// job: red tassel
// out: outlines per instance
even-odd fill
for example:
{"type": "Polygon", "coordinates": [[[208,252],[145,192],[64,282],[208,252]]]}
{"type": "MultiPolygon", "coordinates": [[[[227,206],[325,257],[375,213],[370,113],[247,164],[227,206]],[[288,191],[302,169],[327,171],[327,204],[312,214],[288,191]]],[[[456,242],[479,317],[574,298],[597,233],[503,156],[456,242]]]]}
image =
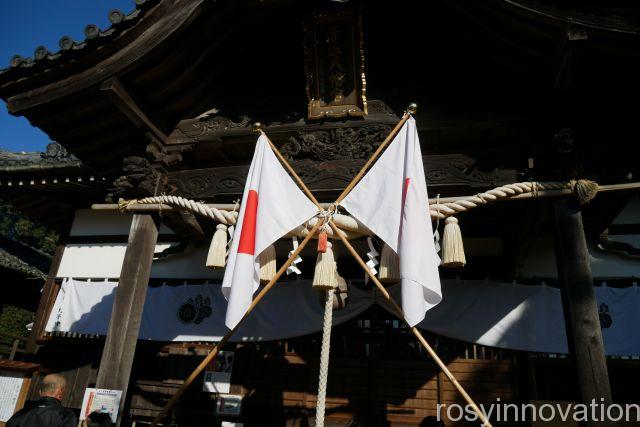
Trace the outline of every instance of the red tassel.
{"type": "Polygon", "coordinates": [[[319,235],[318,240],[318,244],[317,251],[320,253],[325,253],[327,250],[327,245],[328,237],[326,231],[322,231],[319,235]]]}

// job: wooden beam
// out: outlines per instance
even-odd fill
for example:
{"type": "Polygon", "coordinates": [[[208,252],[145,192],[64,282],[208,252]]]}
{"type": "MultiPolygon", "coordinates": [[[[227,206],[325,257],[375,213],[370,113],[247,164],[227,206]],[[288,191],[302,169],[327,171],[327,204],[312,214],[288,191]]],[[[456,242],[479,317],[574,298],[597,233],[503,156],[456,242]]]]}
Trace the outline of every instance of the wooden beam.
{"type": "Polygon", "coordinates": [[[161,142],[166,143],[167,137],[144,112],[127,91],[117,77],[112,77],[103,82],[100,89],[106,92],[113,104],[125,114],[136,126],[144,131],[149,131],[161,142]]]}
{"type": "Polygon", "coordinates": [[[121,72],[135,63],[148,53],[155,49],[174,34],[181,31],[190,22],[204,10],[205,0],[176,0],[172,5],[155,9],[138,24],[131,29],[131,37],[121,37],[125,40],[129,40],[128,44],[114,54],[109,56],[94,66],[76,74],[69,78],[62,79],[11,97],[7,100],[7,107],[10,113],[16,115],[23,115],[27,110],[78,92],[94,85],[98,84],[106,78],[121,72]],[[142,24],[148,21],[148,25],[142,24]]]}
{"type": "Polygon", "coordinates": [[[65,247],[62,243],[56,247],[48,275],[45,281],[36,313],[33,326],[26,345],[25,353],[32,355],[36,352],[38,339],[42,337],[51,311],[57,297],[60,286],[56,279],[57,274],[65,247]]]}
{"type": "Polygon", "coordinates": [[[512,210],[505,211],[505,218],[508,218],[508,227],[506,227],[503,237],[505,244],[505,256],[508,260],[505,272],[507,277],[521,277],[521,272],[530,253],[549,218],[550,204],[548,200],[544,199],[540,200],[531,199],[526,202],[526,209],[511,207],[512,210]]]}
{"type": "MultiPolygon", "coordinates": [[[[224,140],[224,145],[231,145],[249,143],[255,143],[255,135],[252,125],[256,119],[248,118],[236,122],[224,116],[214,115],[210,117],[193,118],[181,120],[173,131],[169,134],[167,145],[191,144],[195,142],[212,142],[216,144],[224,140]]],[[[303,119],[292,121],[277,121],[263,126],[263,130],[267,133],[276,146],[301,132],[325,131],[330,132],[343,129],[355,130],[377,126],[389,126],[388,130],[395,126],[400,118],[390,110],[380,113],[373,110],[359,121],[327,122],[308,122],[303,119]]],[[[415,116],[419,132],[451,130],[488,130],[515,125],[528,125],[535,122],[538,117],[530,115],[519,115],[515,114],[503,115],[488,114],[469,116],[456,116],[419,112],[415,116]]],[[[384,109],[389,109],[382,101],[374,100],[368,102],[369,106],[377,105],[384,109]]]]}
{"type": "MultiPolygon", "coordinates": [[[[164,174],[161,180],[162,186],[159,192],[196,199],[215,199],[221,196],[242,195],[249,165],[237,165],[169,172],[164,174]]],[[[511,169],[498,169],[491,171],[479,171],[474,159],[462,154],[422,156],[428,185],[432,192],[434,187],[451,188],[489,188],[517,181],[516,171],[511,169]]],[[[341,160],[321,161],[302,160],[291,161],[292,166],[312,191],[326,193],[339,192],[352,180],[355,174],[365,163],[365,159],[345,159],[341,160]]]]}
{"type": "MultiPolygon", "coordinates": [[[[498,199],[494,202],[506,202],[514,200],[537,199],[544,197],[561,197],[568,196],[573,194],[573,190],[569,188],[564,189],[550,190],[541,190],[534,193],[524,193],[515,195],[508,198],[498,199]]],[[[148,212],[170,211],[181,210],[166,204],[151,204],[133,203],[127,206],[127,211],[148,212]]],[[[640,182],[633,182],[631,183],[601,185],[599,186],[598,193],[615,191],[636,190],[640,188],[640,182]]],[[[457,196],[452,197],[429,198],[430,205],[438,201],[442,203],[454,202],[475,196],[457,196]]],[[[90,208],[94,210],[122,210],[120,204],[95,203],[90,208]]],[[[233,210],[236,205],[233,203],[207,203],[207,206],[218,209],[228,211],[233,210]]],[[[321,206],[326,209],[330,207],[332,203],[321,203],[321,206]]]]}
{"type": "Polygon", "coordinates": [[[120,425],[127,393],[136,346],[147,289],[155,246],[158,237],[159,221],[154,215],[147,213],[136,213],[133,218],[126,251],[117,289],[115,296],[108,330],[96,383],[96,387],[109,389],[122,390],[123,394],[119,410],[117,426],[120,425]]]}
{"type": "MultiPolygon", "coordinates": [[[[580,209],[572,199],[563,198],[554,201],[553,208],[555,227],[555,236],[556,256],[559,276],[561,280],[561,293],[570,355],[575,361],[578,377],[582,403],[589,405],[593,401],[607,405],[612,403],[611,393],[599,316],[590,264],[590,259],[585,237],[580,209]]],[[[587,423],[588,426],[614,426],[615,423],[606,421],[596,422],[592,420],[587,423]]]]}
{"type": "Polygon", "coordinates": [[[582,54],[587,38],[587,32],[583,29],[570,24],[567,28],[566,32],[561,44],[561,61],[556,76],[554,86],[554,90],[559,94],[566,93],[579,69],[582,54]]]}

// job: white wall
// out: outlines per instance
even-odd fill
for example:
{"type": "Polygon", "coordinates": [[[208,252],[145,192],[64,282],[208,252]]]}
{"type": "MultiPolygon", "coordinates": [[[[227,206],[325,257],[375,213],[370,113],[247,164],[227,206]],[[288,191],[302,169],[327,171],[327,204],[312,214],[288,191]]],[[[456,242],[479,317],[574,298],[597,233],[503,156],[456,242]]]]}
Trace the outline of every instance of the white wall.
{"type": "MultiPolygon", "coordinates": [[[[126,243],[75,243],[66,245],[57,276],[62,277],[87,278],[118,278],[125,254],[126,248],[126,243]]],[[[196,278],[209,279],[222,279],[223,270],[215,271],[206,268],[205,264],[208,248],[189,246],[184,253],[154,260],[151,272],[151,278],[184,279],[196,278]]],[[[129,232],[132,216],[118,211],[107,211],[77,210],[69,236],[76,237],[103,236],[127,236],[129,232]]],[[[159,252],[177,243],[158,243],[154,252],[159,252]]],[[[160,229],[160,234],[175,234],[163,224],[160,229]]]]}

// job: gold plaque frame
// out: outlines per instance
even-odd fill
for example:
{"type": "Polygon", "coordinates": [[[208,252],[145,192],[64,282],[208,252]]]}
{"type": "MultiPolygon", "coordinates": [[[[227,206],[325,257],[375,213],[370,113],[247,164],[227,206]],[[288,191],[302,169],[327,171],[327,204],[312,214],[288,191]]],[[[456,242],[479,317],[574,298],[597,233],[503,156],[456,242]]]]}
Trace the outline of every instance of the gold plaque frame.
{"type": "Polygon", "coordinates": [[[307,81],[308,119],[337,118],[352,116],[361,117],[367,115],[366,90],[366,83],[364,65],[364,42],[361,13],[359,9],[317,13],[305,23],[305,65],[307,81]]]}

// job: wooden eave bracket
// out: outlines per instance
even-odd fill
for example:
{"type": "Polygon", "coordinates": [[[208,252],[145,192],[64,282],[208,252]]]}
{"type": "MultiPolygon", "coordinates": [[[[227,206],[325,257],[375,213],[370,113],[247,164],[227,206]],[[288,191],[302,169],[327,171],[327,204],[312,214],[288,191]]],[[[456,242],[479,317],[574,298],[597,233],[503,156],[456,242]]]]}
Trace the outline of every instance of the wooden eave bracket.
{"type": "Polygon", "coordinates": [[[151,119],[145,113],[124,87],[118,78],[114,76],[104,81],[100,87],[101,91],[104,91],[115,106],[137,127],[145,132],[149,132],[162,143],[166,145],[167,135],[159,129],[151,119]]]}
{"type": "Polygon", "coordinates": [[[558,68],[554,85],[554,89],[558,92],[564,93],[568,90],[578,71],[581,59],[583,49],[588,38],[586,30],[570,22],[567,26],[564,39],[562,39],[560,49],[560,64],[558,68]]]}

